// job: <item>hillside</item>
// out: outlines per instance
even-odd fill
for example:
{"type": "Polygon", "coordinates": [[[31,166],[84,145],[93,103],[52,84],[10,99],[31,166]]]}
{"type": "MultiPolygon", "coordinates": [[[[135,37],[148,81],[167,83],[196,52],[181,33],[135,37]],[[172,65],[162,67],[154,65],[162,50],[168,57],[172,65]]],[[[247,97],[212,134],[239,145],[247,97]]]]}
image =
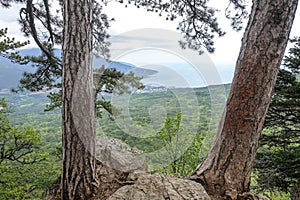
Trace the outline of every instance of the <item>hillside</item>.
{"type": "MultiPolygon", "coordinates": [[[[186,117],[187,122],[186,127],[190,127],[200,133],[204,133],[204,131],[214,116],[211,115],[211,107],[213,106],[217,108],[221,102],[216,101],[212,102],[210,92],[219,90],[218,99],[222,99],[226,98],[222,90],[228,94],[230,88],[230,84],[225,85],[205,87],[201,88],[185,88],[145,91],[145,93],[136,93],[112,98],[110,95],[107,99],[111,98],[113,105],[121,109],[124,103],[119,104],[125,100],[129,101],[127,105],[129,109],[132,124],[143,127],[147,127],[152,123],[153,117],[155,115],[155,109],[159,108],[160,121],[159,124],[163,123],[165,117],[173,117],[178,113],[183,113],[183,117],[186,117]],[[200,118],[190,119],[189,116],[184,116],[186,112],[189,114],[198,108],[201,114],[200,118]],[[198,123],[197,119],[200,120],[203,127],[198,129],[198,123]],[[197,102],[192,101],[194,94],[197,102]]],[[[54,130],[61,132],[60,131],[61,122],[60,121],[60,111],[59,109],[49,112],[44,112],[45,107],[49,100],[47,97],[47,93],[30,93],[24,94],[4,93],[0,93],[0,98],[5,97],[12,110],[14,111],[10,116],[12,123],[16,125],[29,125],[33,126],[38,130],[48,130],[41,135],[47,140],[60,133],[51,132],[54,130]]],[[[104,135],[118,138],[126,141],[132,145],[147,150],[147,147],[143,147],[144,138],[136,138],[132,137],[132,133],[128,133],[124,128],[122,131],[122,126],[115,121],[110,120],[109,116],[104,111],[102,119],[98,119],[99,126],[98,135],[104,135]]]]}

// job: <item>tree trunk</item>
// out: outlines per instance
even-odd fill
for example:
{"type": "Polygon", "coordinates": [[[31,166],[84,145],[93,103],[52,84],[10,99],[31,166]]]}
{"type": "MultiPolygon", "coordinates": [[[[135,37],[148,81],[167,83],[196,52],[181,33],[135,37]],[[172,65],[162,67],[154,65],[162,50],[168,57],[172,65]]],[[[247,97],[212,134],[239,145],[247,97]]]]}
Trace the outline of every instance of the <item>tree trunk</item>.
{"type": "Polygon", "coordinates": [[[198,180],[202,183],[210,195],[223,196],[227,196],[235,200],[239,195],[249,191],[250,177],[254,158],[257,150],[259,137],[263,126],[264,120],[271,98],[272,92],[276,78],[285,50],[295,14],[298,0],[253,0],[252,9],[248,24],[243,37],[239,56],[236,64],[236,68],[234,78],[224,114],[219,127],[218,135],[208,156],[197,168],[191,178],[198,180]]]}
{"type": "Polygon", "coordinates": [[[63,59],[63,78],[62,82],[63,94],[63,106],[62,110],[63,122],[63,155],[61,187],[61,191],[62,199],[66,200],[81,199],[89,199],[97,187],[97,181],[95,161],[95,122],[94,99],[92,82],[92,27],[91,23],[92,19],[92,0],[65,0],[64,5],[63,59]]]}

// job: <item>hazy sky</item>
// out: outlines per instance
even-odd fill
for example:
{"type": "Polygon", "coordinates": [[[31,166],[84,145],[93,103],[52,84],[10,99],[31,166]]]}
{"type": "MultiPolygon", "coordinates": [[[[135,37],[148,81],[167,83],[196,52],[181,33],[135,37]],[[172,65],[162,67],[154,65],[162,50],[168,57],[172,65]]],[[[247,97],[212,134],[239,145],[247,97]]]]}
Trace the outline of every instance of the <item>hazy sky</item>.
{"type": "MultiPolygon", "coordinates": [[[[129,31],[147,28],[166,29],[170,31],[176,31],[177,22],[165,21],[164,17],[160,17],[155,13],[146,12],[143,8],[137,9],[136,7],[132,6],[125,8],[124,4],[115,3],[111,2],[104,8],[104,12],[111,18],[115,18],[115,21],[111,23],[111,27],[108,32],[112,35],[121,35],[129,31]]],[[[228,83],[229,76],[232,76],[233,70],[239,51],[243,30],[239,32],[233,31],[230,27],[230,23],[224,16],[224,8],[229,4],[227,0],[222,1],[218,0],[211,0],[210,4],[222,10],[217,14],[219,18],[219,23],[223,29],[227,34],[220,38],[215,38],[215,45],[216,49],[215,53],[209,55],[210,58],[219,70],[223,73],[227,73],[224,81],[228,83]]],[[[18,18],[19,6],[14,6],[13,8],[9,9],[0,8],[0,20],[1,28],[7,27],[9,30],[9,34],[19,40],[23,39],[21,35],[20,28],[16,19],[18,18]]],[[[296,25],[300,23],[300,13],[298,10],[292,31],[291,36],[300,36],[300,28],[296,25]]],[[[32,41],[30,47],[36,45],[32,41]]]]}

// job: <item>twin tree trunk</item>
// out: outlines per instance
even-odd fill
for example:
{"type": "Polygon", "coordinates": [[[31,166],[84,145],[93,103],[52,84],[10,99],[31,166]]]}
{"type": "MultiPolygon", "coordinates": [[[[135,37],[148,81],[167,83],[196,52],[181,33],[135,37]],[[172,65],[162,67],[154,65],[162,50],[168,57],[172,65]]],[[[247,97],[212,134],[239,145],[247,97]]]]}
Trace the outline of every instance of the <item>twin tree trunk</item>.
{"type": "Polygon", "coordinates": [[[94,152],[95,154],[95,120],[94,99],[92,83],[92,23],[92,0],[64,0],[64,16],[63,49],[63,77],[62,81],[63,95],[63,107],[62,111],[63,119],[63,159],[61,185],[61,194],[63,200],[83,199],[89,199],[96,189],[98,184],[96,174],[94,152]]]}
{"type": "Polygon", "coordinates": [[[236,65],[236,69],[231,89],[224,114],[219,127],[219,133],[209,154],[202,164],[200,164],[192,176],[192,178],[198,179],[204,186],[210,195],[222,196],[227,195],[235,199],[238,195],[249,191],[250,180],[252,167],[258,146],[258,142],[263,125],[265,116],[269,105],[277,74],[285,51],[297,6],[299,0],[254,0],[251,13],[248,24],[243,37],[240,53],[236,65]]]}
{"type": "MultiPolygon", "coordinates": [[[[227,192],[234,196],[249,191],[250,178],[252,167],[258,144],[259,137],[270,101],[278,70],[285,50],[296,9],[298,0],[253,0],[252,12],[242,42],[241,51],[236,66],[235,75],[222,122],[220,123],[219,134],[209,154],[203,163],[201,163],[192,176],[201,181],[210,195],[224,196],[227,192]]],[[[61,185],[62,200],[87,199],[95,192],[98,184],[96,174],[94,153],[95,149],[95,117],[92,81],[92,37],[92,0],[64,0],[63,81],[63,162],[61,185]]]]}

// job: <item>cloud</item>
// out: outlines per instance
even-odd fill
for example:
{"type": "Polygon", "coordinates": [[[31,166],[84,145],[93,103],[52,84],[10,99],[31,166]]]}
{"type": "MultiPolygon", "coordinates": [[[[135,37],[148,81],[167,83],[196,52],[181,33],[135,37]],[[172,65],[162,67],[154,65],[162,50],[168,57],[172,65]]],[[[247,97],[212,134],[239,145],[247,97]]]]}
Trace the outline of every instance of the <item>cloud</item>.
{"type": "MultiPolygon", "coordinates": [[[[6,8],[0,7],[1,17],[2,18],[0,18],[2,22],[11,23],[13,23],[17,21],[18,18],[19,20],[19,12],[20,10],[23,6],[19,4],[11,4],[13,5],[9,8],[6,8]]],[[[1,22],[1,27],[3,26],[1,22]]]]}

